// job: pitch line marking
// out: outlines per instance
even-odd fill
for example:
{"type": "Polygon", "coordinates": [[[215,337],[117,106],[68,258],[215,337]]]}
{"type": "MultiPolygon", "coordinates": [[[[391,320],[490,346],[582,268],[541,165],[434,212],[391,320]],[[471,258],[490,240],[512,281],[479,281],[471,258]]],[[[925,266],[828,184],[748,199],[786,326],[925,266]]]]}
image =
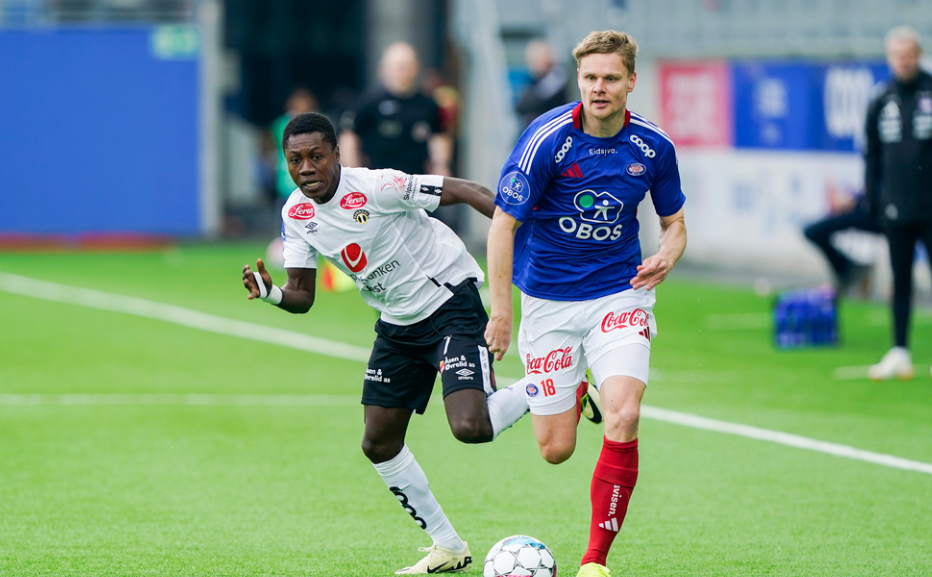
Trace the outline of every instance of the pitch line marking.
{"type": "MultiPolygon", "coordinates": [[[[173,323],[219,334],[244,338],[353,361],[367,362],[369,354],[368,349],[247,322],[228,319],[181,307],[88,289],[58,284],[0,272],[0,290],[29,297],[117,312],[173,323]]],[[[21,395],[1,394],[0,406],[47,405],[107,405],[140,404],[270,406],[291,406],[296,405],[319,406],[358,403],[358,397],[347,395],[182,395],[161,394],[139,395],[21,395]]],[[[644,405],[641,414],[647,418],[698,429],[735,435],[867,462],[894,468],[932,474],[932,464],[920,462],[781,432],[708,418],[644,405]]],[[[501,378],[502,383],[514,380],[501,378]]]]}
{"type": "Polygon", "coordinates": [[[72,304],[113,312],[118,312],[177,324],[219,334],[244,338],[352,361],[367,362],[370,353],[369,349],[248,322],[229,319],[177,306],[89,289],[69,286],[0,272],[0,289],[11,293],[63,303],[72,304]]]}

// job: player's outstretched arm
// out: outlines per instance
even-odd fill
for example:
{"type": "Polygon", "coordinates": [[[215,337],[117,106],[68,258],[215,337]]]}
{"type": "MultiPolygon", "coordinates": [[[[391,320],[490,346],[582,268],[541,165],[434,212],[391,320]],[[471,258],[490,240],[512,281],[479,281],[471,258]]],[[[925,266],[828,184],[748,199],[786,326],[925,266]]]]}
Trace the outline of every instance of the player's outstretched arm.
{"type": "Polygon", "coordinates": [[[255,274],[247,263],[243,268],[243,284],[249,293],[247,298],[251,300],[258,298],[265,300],[291,313],[302,314],[307,312],[313,304],[316,292],[316,269],[307,269],[291,268],[287,269],[288,279],[283,287],[275,287],[271,277],[266,269],[262,259],[257,259],[255,274]],[[257,273],[263,286],[258,285],[257,273]]]}
{"type": "Polygon", "coordinates": [[[660,218],[661,230],[658,252],[654,255],[646,259],[637,267],[638,273],[631,281],[632,288],[637,289],[644,288],[651,289],[663,282],[684,252],[687,241],[686,227],[684,217],[684,211],[682,207],[678,212],[672,215],[660,218]]]}
{"type": "Polygon", "coordinates": [[[466,203],[485,216],[492,218],[495,209],[493,193],[487,188],[475,182],[451,177],[444,177],[443,184],[443,190],[439,204],[443,206],[461,203],[466,203]]]}
{"type": "Polygon", "coordinates": [[[488,239],[488,272],[491,301],[491,312],[485,335],[487,343],[496,360],[501,360],[510,345],[513,331],[513,313],[511,293],[515,231],[522,224],[509,214],[499,209],[494,213],[488,239]]]}

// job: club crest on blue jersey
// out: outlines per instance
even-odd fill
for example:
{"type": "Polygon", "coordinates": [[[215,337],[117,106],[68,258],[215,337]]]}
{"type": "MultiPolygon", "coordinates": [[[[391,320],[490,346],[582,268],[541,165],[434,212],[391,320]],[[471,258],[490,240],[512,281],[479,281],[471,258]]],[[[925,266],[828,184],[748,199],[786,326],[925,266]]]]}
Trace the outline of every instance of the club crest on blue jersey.
{"type": "Polygon", "coordinates": [[[610,224],[616,222],[619,218],[624,205],[621,201],[611,194],[606,191],[596,193],[592,190],[585,190],[576,194],[574,201],[575,206],[580,212],[580,217],[583,221],[600,224],[610,224]]]}
{"type": "Polygon", "coordinates": [[[501,180],[499,186],[499,192],[507,204],[514,205],[518,205],[522,204],[528,199],[530,188],[526,177],[520,172],[517,171],[506,174],[501,180]]]}
{"type": "Polygon", "coordinates": [[[646,172],[646,168],[643,164],[639,163],[631,163],[626,167],[626,171],[629,175],[634,176],[640,176],[646,172]]]}

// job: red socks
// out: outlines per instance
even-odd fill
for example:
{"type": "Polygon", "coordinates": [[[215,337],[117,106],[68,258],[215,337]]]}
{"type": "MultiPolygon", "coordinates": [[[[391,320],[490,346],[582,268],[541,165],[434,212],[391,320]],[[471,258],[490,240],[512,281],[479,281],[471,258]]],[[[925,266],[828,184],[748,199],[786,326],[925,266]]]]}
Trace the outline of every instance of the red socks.
{"type": "Polygon", "coordinates": [[[577,388],[576,393],[576,402],[577,426],[580,421],[581,417],[581,412],[582,408],[581,401],[583,396],[587,394],[588,390],[588,382],[584,379],[577,388]]]}
{"type": "Polygon", "coordinates": [[[608,552],[623,522],[631,495],[636,483],[638,471],[638,439],[625,443],[612,441],[603,437],[603,448],[595,468],[590,490],[592,509],[589,544],[581,564],[593,562],[605,566],[608,552]]]}

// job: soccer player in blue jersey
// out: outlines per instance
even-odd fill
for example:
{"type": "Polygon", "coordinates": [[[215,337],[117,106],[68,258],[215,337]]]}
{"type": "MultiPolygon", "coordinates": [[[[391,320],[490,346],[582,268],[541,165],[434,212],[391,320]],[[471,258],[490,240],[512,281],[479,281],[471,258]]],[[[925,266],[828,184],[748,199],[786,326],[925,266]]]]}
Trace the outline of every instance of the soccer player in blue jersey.
{"type": "Polygon", "coordinates": [[[487,248],[492,311],[485,335],[491,352],[500,360],[510,345],[513,323],[510,283],[521,289],[522,316],[518,344],[528,379],[527,393],[539,450],[546,461],[557,464],[570,458],[576,445],[576,390],[588,366],[599,390],[605,427],[603,445],[590,488],[592,512],[588,545],[578,577],[607,576],[606,557],[621,525],[637,478],[639,407],[648,381],[651,338],[657,334],[654,317],[655,287],[665,279],[686,248],[684,201],[673,143],[659,127],[627,109],[627,96],[635,87],[636,42],[629,35],[614,31],[592,32],[574,48],[581,101],[558,107],[536,119],[523,134],[503,169],[487,248]],[[637,207],[648,192],[660,218],[661,232],[658,252],[642,261],[638,235],[637,207]]]}

